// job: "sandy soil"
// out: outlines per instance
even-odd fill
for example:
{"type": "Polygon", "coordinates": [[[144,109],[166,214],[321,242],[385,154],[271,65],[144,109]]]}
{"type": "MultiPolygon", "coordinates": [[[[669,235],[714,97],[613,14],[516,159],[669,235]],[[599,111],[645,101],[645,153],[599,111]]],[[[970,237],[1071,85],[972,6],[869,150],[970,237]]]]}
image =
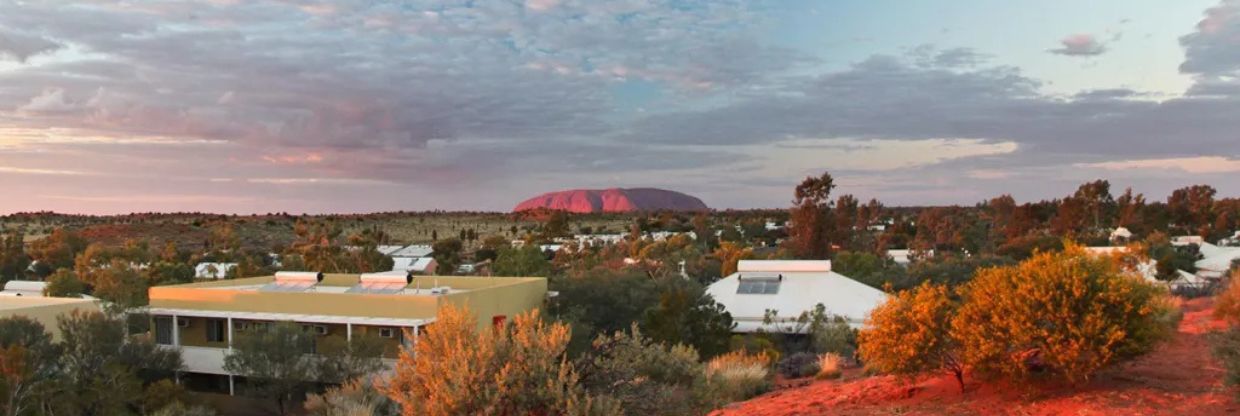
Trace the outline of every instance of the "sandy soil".
{"type": "Polygon", "coordinates": [[[1237,390],[1223,385],[1223,368],[1210,354],[1207,333],[1226,327],[1224,323],[1211,317],[1213,299],[1197,299],[1184,303],[1184,316],[1176,336],[1146,356],[1098,375],[1090,384],[1075,388],[1064,386],[1014,386],[968,381],[965,394],[961,394],[954,380],[947,376],[929,377],[912,383],[904,382],[892,377],[865,377],[854,371],[841,380],[817,382],[802,386],[785,388],[745,402],[733,404],[714,412],[712,416],[857,415],[1206,415],[1240,414],[1240,403],[1236,401],[1237,390]]]}

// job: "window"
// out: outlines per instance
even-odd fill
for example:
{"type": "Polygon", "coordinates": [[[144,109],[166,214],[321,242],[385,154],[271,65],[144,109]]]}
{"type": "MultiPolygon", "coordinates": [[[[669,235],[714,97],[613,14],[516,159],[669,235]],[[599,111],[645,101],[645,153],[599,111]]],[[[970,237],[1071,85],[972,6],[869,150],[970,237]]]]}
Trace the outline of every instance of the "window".
{"type": "Polygon", "coordinates": [[[503,327],[506,321],[506,315],[495,315],[492,319],[492,325],[498,327],[503,327]]]}
{"type": "Polygon", "coordinates": [[[154,318],[154,324],[155,340],[157,344],[164,345],[173,345],[172,328],[173,322],[171,317],[165,316],[158,316],[154,318]]]}
{"type": "Polygon", "coordinates": [[[736,294],[776,294],[778,293],[781,282],[780,280],[756,279],[758,280],[740,280],[736,294]]]}
{"type": "Polygon", "coordinates": [[[226,342],[226,320],[222,319],[207,319],[205,327],[206,335],[206,342],[226,342]]]}

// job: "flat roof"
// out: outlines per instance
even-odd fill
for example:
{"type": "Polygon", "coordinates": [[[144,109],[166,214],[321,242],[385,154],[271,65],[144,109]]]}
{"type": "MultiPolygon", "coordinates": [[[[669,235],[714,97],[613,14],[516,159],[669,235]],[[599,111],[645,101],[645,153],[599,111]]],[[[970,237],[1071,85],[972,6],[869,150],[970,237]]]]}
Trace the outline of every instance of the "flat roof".
{"type": "Polygon", "coordinates": [[[18,310],[28,308],[56,305],[77,304],[89,304],[97,301],[93,299],[75,298],[12,296],[0,297],[0,311],[18,310]]]}

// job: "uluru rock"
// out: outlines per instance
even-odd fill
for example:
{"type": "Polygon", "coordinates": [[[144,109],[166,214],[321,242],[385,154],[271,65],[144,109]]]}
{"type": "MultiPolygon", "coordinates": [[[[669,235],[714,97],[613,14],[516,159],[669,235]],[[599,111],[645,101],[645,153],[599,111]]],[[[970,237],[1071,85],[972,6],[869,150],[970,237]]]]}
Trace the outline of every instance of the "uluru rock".
{"type": "Polygon", "coordinates": [[[541,208],[553,210],[561,210],[578,213],[653,211],[663,210],[682,211],[700,211],[709,209],[699,198],[678,192],[652,188],[634,188],[630,189],[612,188],[600,190],[569,190],[547,193],[526,200],[518,204],[513,210],[517,212],[541,208]]]}

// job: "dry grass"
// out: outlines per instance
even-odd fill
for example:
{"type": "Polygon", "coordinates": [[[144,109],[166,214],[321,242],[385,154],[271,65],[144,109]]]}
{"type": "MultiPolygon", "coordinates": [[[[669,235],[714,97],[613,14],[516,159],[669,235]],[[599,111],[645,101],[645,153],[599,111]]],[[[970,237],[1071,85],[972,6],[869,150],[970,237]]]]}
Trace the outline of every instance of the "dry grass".
{"type": "Polygon", "coordinates": [[[816,378],[821,380],[830,379],[836,379],[841,377],[842,373],[842,359],[839,355],[832,353],[827,353],[819,356],[818,364],[820,368],[819,372],[816,376],[816,378]]]}

